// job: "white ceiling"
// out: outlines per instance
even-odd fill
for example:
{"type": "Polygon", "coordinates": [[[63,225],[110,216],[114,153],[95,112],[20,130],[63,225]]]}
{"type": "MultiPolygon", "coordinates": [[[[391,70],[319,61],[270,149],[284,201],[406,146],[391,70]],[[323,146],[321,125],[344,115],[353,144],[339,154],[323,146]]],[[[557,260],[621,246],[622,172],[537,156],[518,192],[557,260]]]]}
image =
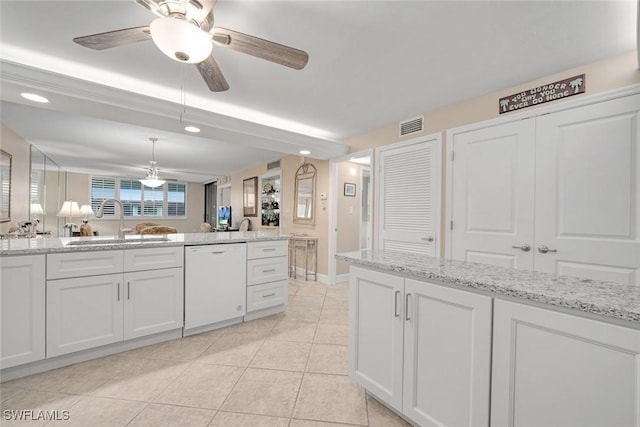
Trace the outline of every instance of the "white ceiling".
{"type": "Polygon", "coordinates": [[[149,24],[154,15],[132,1],[0,1],[0,17],[2,122],[46,153],[66,170],[134,177],[142,175],[150,157],[149,137],[157,137],[156,154],[162,177],[201,182],[309,148],[316,159],[345,155],[347,138],[491,92],[636,48],[637,1],[309,1],[219,1],[215,8],[215,26],[225,27],[307,51],[311,60],[305,69],[296,71],[214,45],[214,56],[231,87],[228,92],[210,93],[194,66],[184,66],[166,57],[149,41],[98,52],[73,44],[72,37],[149,24]],[[199,123],[204,132],[196,136],[185,133],[179,125],[182,73],[187,107],[184,121],[199,123]],[[26,87],[52,99],[45,107],[31,104],[18,96],[26,87]]]}

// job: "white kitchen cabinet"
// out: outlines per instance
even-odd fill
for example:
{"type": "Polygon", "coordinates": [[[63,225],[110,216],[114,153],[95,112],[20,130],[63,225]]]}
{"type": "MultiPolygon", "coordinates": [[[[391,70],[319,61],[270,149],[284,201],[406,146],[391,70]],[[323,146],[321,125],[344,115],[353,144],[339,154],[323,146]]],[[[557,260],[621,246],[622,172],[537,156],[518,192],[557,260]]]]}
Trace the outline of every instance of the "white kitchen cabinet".
{"type": "Polygon", "coordinates": [[[47,282],[47,357],[51,357],[113,343],[123,340],[123,309],[124,301],[123,276],[121,273],[68,279],[51,280],[47,282]]]}
{"type": "Polygon", "coordinates": [[[181,247],[162,247],[158,248],[147,248],[52,254],[47,257],[47,358],[181,328],[183,324],[183,276],[181,247]]]}
{"type": "Polygon", "coordinates": [[[640,410],[639,386],[640,382],[640,331],[615,325],[521,304],[496,300],[494,308],[491,416],[491,426],[496,427],[510,426],[517,427],[559,426],[567,427],[626,426],[638,426],[640,410]]]}
{"type": "Polygon", "coordinates": [[[27,256],[4,257],[0,258],[2,276],[0,284],[1,328],[1,349],[0,368],[4,369],[26,363],[44,359],[45,355],[45,255],[25,255],[27,256]]]}
{"type": "Polygon", "coordinates": [[[351,332],[349,336],[349,374],[357,382],[397,411],[402,411],[403,330],[404,326],[403,309],[404,278],[392,275],[358,268],[352,266],[350,270],[349,328],[351,332]]]}
{"type": "Polygon", "coordinates": [[[350,274],[350,318],[349,373],[352,378],[385,403],[422,426],[486,426],[489,422],[491,333],[491,298],[420,281],[352,266],[350,274]]]}
{"type": "Polygon", "coordinates": [[[249,242],[247,246],[247,268],[246,285],[247,311],[249,318],[253,319],[283,311],[288,301],[288,243],[285,239],[276,241],[249,242]]]}
{"type": "Polygon", "coordinates": [[[405,278],[404,297],[406,301],[404,319],[404,385],[402,412],[422,426],[489,426],[492,301],[490,297],[449,288],[442,286],[405,278]]]}
{"type": "Polygon", "coordinates": [[[124,300],[124,339],[131,339],[183,327],[183,268],[167,268],[154,270],[125,273],[124,278],[123,296],[124,300]]]}

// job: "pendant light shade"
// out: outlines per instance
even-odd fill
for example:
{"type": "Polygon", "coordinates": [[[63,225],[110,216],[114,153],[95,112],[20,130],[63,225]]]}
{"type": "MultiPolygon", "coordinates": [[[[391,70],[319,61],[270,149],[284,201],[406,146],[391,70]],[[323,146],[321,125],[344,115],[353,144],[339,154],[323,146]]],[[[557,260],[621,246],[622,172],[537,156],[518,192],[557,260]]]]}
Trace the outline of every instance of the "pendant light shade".
{"type": "Polygon", "coordinates": [[[166,182],[163,180],[159,179],[158,174],[157,162],[155,160],[155,143],[157,140],[157,138],[149,138],[152,143],[152,160],[149,162],[150,164],[149,168],[147,168],[147,174],[145,178],[139,180],[143,185],[149,187],[153,188],[161,186],[166,182]]]}

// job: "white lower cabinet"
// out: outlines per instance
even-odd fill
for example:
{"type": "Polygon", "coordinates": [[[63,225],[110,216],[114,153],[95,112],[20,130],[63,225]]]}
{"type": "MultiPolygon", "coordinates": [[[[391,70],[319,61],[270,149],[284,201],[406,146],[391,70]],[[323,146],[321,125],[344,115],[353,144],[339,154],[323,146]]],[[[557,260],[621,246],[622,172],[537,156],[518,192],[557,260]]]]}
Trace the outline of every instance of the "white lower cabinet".
{"type": "Polygon", "coordinates": [[[421,426],[488,426],[489,419],[492,299],[488,297],[366,269],[351,267],[350,300],[349,373],[352,378],[385,403],[421,426]]]}
{"type": "Polygon", "coordinates": [[[51,357],[113,343],[123,340],[123,274],[118,274],[104,275],[47,281],[47,357],[51,357]]]}
{"type": "Polygon", "coordinates": [[[183,268],[167,268],[167,269],[144,271],[129,273],[125,273],[124,278],[123,296],[124,300],[124,339],[131,339],[183,327],[183,268]]]}
{"type": "Polygon", "coordinates": [[[606,426],[617,427],[640,426],[640,330],[632,329],[526,305],[496,300],[494,310],[494,321],[491,418],[491,426],[537,427],[541,426],[586,427],[606,426]]]}
{"type": "Polygon", "coordinates": [[[0,368],[4,369],[26,363],[44,359],[45,351],[45,255],[28,255],[26,256],[4,257],[0,258],[1,271],[0,292],[1,328],[0,361],[0,368]]]}
{"type": "Polygon", "coordinates": [[[183,270],[182,265],[183,247],[168,247],[79,253],[66,253],[49,255],[46,305],[47,357],[57,356],[181,328],[183,324],[183,270]],[[96,270],[102,274],[92,275],[96,270]]]}

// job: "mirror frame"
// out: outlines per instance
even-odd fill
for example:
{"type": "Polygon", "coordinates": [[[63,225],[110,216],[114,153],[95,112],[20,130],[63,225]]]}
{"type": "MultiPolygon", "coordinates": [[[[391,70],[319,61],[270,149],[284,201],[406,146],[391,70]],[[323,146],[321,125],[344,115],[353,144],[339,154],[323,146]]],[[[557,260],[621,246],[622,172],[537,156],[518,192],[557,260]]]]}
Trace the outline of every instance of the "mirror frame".
{"type": "Polygon", "coordinates": [[[317,169],[310,163],[305,163],[300,166],[296,172],[295,177],[294,208],[293,222],[297,224],[315,225],[315,208],[316,186],[316,181],[317,169]],[[308,218],[300,216],[298,210],[299,184],[300,180],[310,179],[312,180],[311,187],[311,208],[310,217],[308,218]]]}
{"type": "Polygon", "coordinates": [[[0,199],[0,223],[8,222],[11,221],[11,189],[12,155],[4,150],[0,150],[0,192],[1,190],[0,199]],[[7,173],[5,174],[5,167],[7,173]]]}
{"type": "Polygon", "coordinates": [[[243,180],[243,217],[257,217],[258,196],[257,192],[258,182],[258,177],[257,176],[250,178],[243,180]]]}

